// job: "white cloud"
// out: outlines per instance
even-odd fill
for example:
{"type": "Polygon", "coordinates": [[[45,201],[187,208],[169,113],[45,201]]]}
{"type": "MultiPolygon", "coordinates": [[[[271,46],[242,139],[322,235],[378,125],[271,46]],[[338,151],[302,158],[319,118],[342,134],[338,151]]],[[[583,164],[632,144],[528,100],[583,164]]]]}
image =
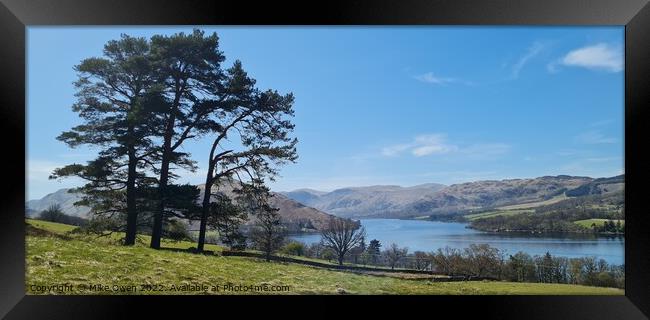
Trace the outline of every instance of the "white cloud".
{"type": "Polygon", "coordinates": [[[438,154],[457,154],[470,157],[474,157],[487,158],[497,156],[506,153],[510,150],[510,146],[502,143],[474,144],[463,147],[448,142],[445,134],[423,134],[415,137],[411,142],[407,143],[393,145],[382,148],[381,154],[385,156],[396,156],[407,152],[416,157],[420,157],[438,154]]]}
{"type": "Polygon", "coordinates": [[[446,136],[443,134],[427,134],[421,135],[415,137],[411,143],[399,144],[386,147],[383,148],[381,153],[385,156],[396,156],[408,150],[413,155],[419,157],[434,154],[448,153],[449,152],[457,149],[457,147],[446,142],[446,136]]]}
{"type": "Polygon", "coordinates": [[[412,145],[410,144],[401,144],[399,145],[394,145],[382,148],[382,155],[387,156],[395,156],[412,147],[412,145]]]}
{"type": "Polygon", "coordinates": [[[575,137],[575,141],[586,144],[612,144],[617,142],[617,139],[611,137],[607,137],[599,131],[593,130],[591,131],[583,132],[575,137]]]}
{"type": "Polygon", "coordinates": [[[517,62],[513,65],[512,70],[511,79],[517,79],[521,71],[527,63],[541,52],[544,46],[541,42],[535,42],[530,46],[525,54],[519,58],[517,62]]]}
{"type": "Polygon", "coordinates": [[[623,52],[622,48],[604,43],[600,43],[593,45],[584,47],[573,50],[568,53],[562,58],[555,62],[549,65],[549,71],[553,72],[557,70],[557,65],[586,68],[593,70],[601,70],[611,72],[618,72],[622,71],[624,66],[623,57],[623,52]]]}
{"type": "Polygon", "coordinates": [[[415,147],[411,151],[412,154],[419,157],[434,154],[439,154],[446,153],[457,150],[457,146],[448,144],[446,141],[446,136],[442,134],[429,134],[427,135],[423,135],[417,136],[414,140],[415,147]]]}
{"type": "Polygon", "coordinates": [[[431,84],[440,85],[452,84],[453,83],[457,84],[472,85],[472,82],[456,78],[436,76],[433,72],[428,72],[423,74],[414,76],[415,79],[422,82],[431,84]]]}

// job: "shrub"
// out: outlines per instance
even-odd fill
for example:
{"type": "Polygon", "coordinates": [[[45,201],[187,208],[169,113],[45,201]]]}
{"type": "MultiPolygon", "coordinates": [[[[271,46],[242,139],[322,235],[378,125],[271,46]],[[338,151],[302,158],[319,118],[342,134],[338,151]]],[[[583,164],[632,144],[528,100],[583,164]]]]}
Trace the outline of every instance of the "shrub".
{"type": "Polygon", "coordinates": [[[283,246],[280,251],[285,254],[299,256],[303,256],[305,252],[305,246],[302,242],[292,241],[283,246]]]}

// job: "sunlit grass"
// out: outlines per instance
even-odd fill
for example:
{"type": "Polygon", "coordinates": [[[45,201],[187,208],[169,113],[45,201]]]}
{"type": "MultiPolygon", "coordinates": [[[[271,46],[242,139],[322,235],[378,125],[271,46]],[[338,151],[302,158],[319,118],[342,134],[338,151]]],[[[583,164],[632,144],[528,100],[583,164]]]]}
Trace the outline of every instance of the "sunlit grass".
{"type": "Polygon", "coordinates": [[[531,209],[521,209],[517,210],[498,210],[467,215],[463,216],[470,221],[479,219],[492,217],[499,216],[509,216],[516,215],[524,213],[530,213],[535,211],[531,209]]]}
{"type": "MultiPolygon", "coordinates": [[[[52,234],[29,235],[26,240],[27,256],[26,291],[30,294],[41,294],[34,286],[46,286],[56,284],[71,284],[74,290],[67,292],[57,292],[63,294],[265,294],[489,294],[537,294],[620,295],[624,292],[619,289],[556,284],[518,283],[486,281],[478,282],[432,282],[424,280],[409,280],[352,273],[289,263],[269,262],[257,258],[227,257],[217,255],[203,255],[167,250],[154,250],[147,247],[148,241],[130,247],[122,246],[112,240],[104,238],[99,239],[73,236],[67,240],[57,236],[71,230],[60,225],[30,221],[33,226],[42,227],[52,234]],[[285,286],[289,291],[278,292],[224,291],[224,286],[229,284],[236,286],[285,286]],[[172,285],[205,285],[209,289],[202,291],[169,291],[172,285]],[[164,291],[143,291],[141,285],[161,285],[164,291]],[[91,291],[87,286],[101,284],[109,287],[108,291],[91,291]],[[119,291],[130,287],[136,291],[119,291]],[[211,291],[217,287],[220,291],[211,291]]],[[[162,246],[169,248],[188,248],[196,245],[190,242],[173,242],[165,241],[162,246]]],[[[220,251],[221,247],[210,245],[209,250],[220,251]]]]}

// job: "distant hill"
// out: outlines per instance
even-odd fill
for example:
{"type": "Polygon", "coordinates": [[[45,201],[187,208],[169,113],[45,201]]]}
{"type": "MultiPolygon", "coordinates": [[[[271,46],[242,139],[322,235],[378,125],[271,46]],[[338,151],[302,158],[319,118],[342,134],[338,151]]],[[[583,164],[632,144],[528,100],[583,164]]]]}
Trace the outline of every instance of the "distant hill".
{"type": "MultiPolygon", "coordinates": [[[[296,231],[299,229],[307,229],[301,231],[312,231],[321,230],[331,215],[307,206],[293,200],[279,193],[272,193],[275,195],[271,199],[272,206],[280,209],[279,213],[284,223],[291,227],[292,231],[296,231]]],[[[31,200],[26,202],[26,217],[35,217],[42,211],[46,209],[53,204],[59,204],[63,212],[69,215],[85,218],[89,218],[90,208],[82,206],[74,206],[75,202],[82,198],[79,194],[67,192],[71,189],[61,189],[38,200],[31,200]]],[[[232,195],[232,186],[224,185],[220,191],[232,195]]],[[[248,223],[252,223],[254,218],[252,216],[248,223]]],[[[204,185],[199,185],[199,189],[203,190],[204,185]]],[[[199,200],[202,201],[202,192],[199,200]]],[[[191,224],[193,227],[196,223],[191,224]]]]}
{"type": "Polygon", "coordinates": [[[41,211],[45,210],[50,206],[54,204],[59,204],[64,213],[70,215],[83,218],[87,218],[90,211],[90,208],[83,206],[74,206],[74,203],[81,200],[81,194],[67,192],[72,189],[64,188],[66,189],[60,189],[53,193],[49,194],[42,198],[37,200],[31,200],[26,202],[26,215],[29,217],[36,217],[41,211]]]}
{"type": "MultiPolygon", "coordinates": [[[[491,208],[515,205],[540,203],[558,196],[577,197],[588,195],[622,192],[624,185],[624,175],[608,178],[594,178],[578,176],[559,175],[525,179],[488,180],[456,184],[448,186],[432,183],[408,187],[392,185],[383,185],[343,188],[328,192],[309,189],[300,189],[289,192],[273,193],[272,204],[280,209],[280,214],[286,222],[301,228],[306,227],[320,229],[328,218],[329,214],[341,217],[357,218],[411,218],[425,216],[445,216],[454,215],[476,209],[491,208]]],[[[39,200],[27,201],[27,215],[44,210],[52,203],[60,203],[65,213],[77,216],[85,217],[89,210],[83,207],[74,207],[73,204],[79,197],[62,189],[39,200]]],[[[233,186],[222,184],[221,191],[227,194],[232,193],[233,186]]]]}
{"type": "Polygon", "coordinates": [[[611,178],[594,179],[589,177],[560,175],[525,179],[489,180],[464,183],[447,186],[439,184],[427,184],[410,187],[386,186],[355,187],[338,189],[331,192],[324,192],[304,189],[283,193],[288,197],[320,210],[339,216],[358,218],[410,218],[422,216],[454,214],[472,209],[487,208],[536,202],[547,200],[571,190],[575,190],[590,185],[589,192],[611,192],[622,190],[623,176],[611,178]]]}
{"type": "Polygon", "coordinates": [[[615,177],[594,179],[594,180],[588,183],[582,185],[576,188],[566,191],[566,195],[569,197],[576,197],[590,195],[601,194],[605,194],[617,192],[624,190],[624,175],[620,175],[615,177]]]}
{"type": "Polygon", "coordinates": [[[407,206],[413,203],[427,199],[427,197],[446,187],[444,185],[432,183],[410,187],[403,187],[391,185],[385,185],[361,187],[355,187],[338,189],[331,192],[326,192],[303,189],[289,192],[283,192],[283,194],[290,198],[323,211],[339,216],[352,217],[359,217],[378,216],[388,213],[401,211],[407,206]]]}
{"type": "MultiPolygon", "coordinates": [[[[296,201],[280,193],[272,192],[272,196],[270,200],[271,206],[279,209],[279,213],[285,225],[290,225],[294,232],[304,228],[311,229],[320,230],[324,228],[331,215],[296,201]]],[[[230,182],[225,182],[220,184],[219,188],[213,187],[213,193],[221,192],[231,198],[234,198],[233,189],[239,186],[235,180],[230,182]]],[[[198,186],[201,191],[199,201],[203,201],[203,191],[206,186],[202,184],[198,186]]],[[[250,216],[249,224],[253,223],[255,218],[250,216]]]]}

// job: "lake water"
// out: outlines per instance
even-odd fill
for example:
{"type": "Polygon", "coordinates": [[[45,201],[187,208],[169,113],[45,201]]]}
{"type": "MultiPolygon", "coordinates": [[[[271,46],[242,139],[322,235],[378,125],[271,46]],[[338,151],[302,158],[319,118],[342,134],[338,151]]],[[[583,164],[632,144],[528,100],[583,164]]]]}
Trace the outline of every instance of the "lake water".
{"type": "MultiPolygon", "coordinates": [[[[366,243],[373,239],[379,240],[383,248],[394,242],[401,247],[408,247],[409,252],[420,251],[430,252],[446,246],[462,249],[472,244],[478,244],[485,243],[511,254],[522,251],[532,255],[544,255],[548,250],[553,256],[576,257],[594,256],[598,259],[605,259],[608,263],[620,265],[624,263],[624,237],[606,237],[589,234],[526,234],[494,233],[482,232],[467,228],[465,223],[454,223],[431,221],[387,219],[362,219],[361,223],[366,229],[366,243]]],[[[289,237],[308,244],[320,242],[320,234],[306,234],[289,237]]]]}

